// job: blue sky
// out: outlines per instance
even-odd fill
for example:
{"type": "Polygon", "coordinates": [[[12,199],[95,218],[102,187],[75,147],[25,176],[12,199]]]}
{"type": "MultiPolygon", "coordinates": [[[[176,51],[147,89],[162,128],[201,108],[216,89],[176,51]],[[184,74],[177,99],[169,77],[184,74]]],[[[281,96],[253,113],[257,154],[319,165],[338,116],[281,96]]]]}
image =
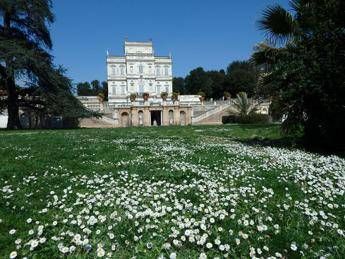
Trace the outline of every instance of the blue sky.
{"type": "Polygon", "coordinates": [[[97,79],[101,81],[106,80],[106,71],[105,58],[107,49],[112,54],[122,54],[124,41],[126,37],[130,40],[139,41],[152,39],[156,55],[168,55],[170,51],[173,56],[173,76],[185,76],[191,70],[199,66],[203,66],[206,70],[226,68],[230,61],[248,59],[255,44],[263,40],[264,36],[262,32],[258,30],[256,22],[267,5],[278,3],[288,7],[288,0],[148,0],[53,0],[53,8],[56,18],[55,23],[51,25],[51,33],[54,45],[52,53],[55,57],[55,63],[64,65],[68,70],[68,76],[75,82],[97,79]]]}

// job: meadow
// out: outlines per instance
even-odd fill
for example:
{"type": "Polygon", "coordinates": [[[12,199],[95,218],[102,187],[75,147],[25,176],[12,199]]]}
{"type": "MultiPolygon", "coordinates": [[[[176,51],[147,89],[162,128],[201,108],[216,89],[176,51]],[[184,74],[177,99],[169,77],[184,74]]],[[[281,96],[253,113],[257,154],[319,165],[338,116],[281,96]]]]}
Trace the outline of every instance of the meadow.
{"type": "Polygon", "coordinates": [[[0,131],[0,258],[94,258],[98,257],[111,258],[239,258],[345,258],[345,159],[332,155],[322,155],[311,153],[292,147],[270,146],[270,142],[280,144],[282,138],[276,125],[250,126],[229,125],[225,126],[165,127],[111,129],[43,130],[21,131],[0,131]]]}

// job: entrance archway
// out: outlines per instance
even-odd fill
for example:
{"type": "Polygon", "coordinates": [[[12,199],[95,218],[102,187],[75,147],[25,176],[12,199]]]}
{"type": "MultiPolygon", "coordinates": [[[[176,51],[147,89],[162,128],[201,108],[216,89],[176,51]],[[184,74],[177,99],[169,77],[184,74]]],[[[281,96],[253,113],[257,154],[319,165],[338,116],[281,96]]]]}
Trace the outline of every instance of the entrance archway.
{"type": "Polygon", "coordinates": [[[127,112],[123,112],[121,115],[121,123],[122,127],[128,127],[129,125],[129,114],[127,112]]]}
{"type": "Polygon", "coordinates": [[[157,110],[153,110],[155,111],[150,111],[151,115],[151,125],[156,125],[160,126],[161,124],[161,111],[157,110]]]}

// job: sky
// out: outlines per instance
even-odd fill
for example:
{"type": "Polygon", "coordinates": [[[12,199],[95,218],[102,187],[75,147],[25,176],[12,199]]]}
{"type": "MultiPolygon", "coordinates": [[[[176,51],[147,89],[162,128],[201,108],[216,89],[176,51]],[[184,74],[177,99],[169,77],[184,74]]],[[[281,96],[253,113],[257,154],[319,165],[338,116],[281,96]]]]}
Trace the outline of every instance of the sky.
{"type": "Polygon", "coordinates": [[[75,83],[83,81],[91,81],[95,79],[102,81],[106,80],[106,52],[115,55],[123,55],[123,43],[126,38],[130,41],[146,41],[152,39],[156,55],[167,55],[171,52],[173,59],[173,76],[185,76],[193,69],[200,66],[207,70],[214,70],[225,69],[231,61],[249,59],[255,44],[264,40],[264,33],[258,30],[257,22],[266,6],[278,3],[288,8],[288,0],[53,0],[53,11],[55,15],[55,22],[50,26],[53,43],[53,53],[56,65],[62,65],[68,70],[67,74],[75,83]]]}

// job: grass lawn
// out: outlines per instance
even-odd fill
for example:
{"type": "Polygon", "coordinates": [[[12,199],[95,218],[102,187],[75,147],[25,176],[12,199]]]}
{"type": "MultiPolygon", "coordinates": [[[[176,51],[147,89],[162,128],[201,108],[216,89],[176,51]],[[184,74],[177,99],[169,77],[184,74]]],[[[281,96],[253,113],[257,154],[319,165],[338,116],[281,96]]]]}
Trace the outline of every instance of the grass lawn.
{"type": "Polygon", "coordinates": [[[320,257],[345,258],[345,159],[334,156],[323,156],[294,149],[279,148],[265,145],[271,143],[282,143],[277,125],[259,126],[231,126],[162,127],[113,129],[48,130],[26,131],[0,131],[0,258],[33,258],[55,258],[65,256],[71,258],[93,258],[97,257],[122,258],[166,258],[263,257],[279,258],[320,257]]]}

